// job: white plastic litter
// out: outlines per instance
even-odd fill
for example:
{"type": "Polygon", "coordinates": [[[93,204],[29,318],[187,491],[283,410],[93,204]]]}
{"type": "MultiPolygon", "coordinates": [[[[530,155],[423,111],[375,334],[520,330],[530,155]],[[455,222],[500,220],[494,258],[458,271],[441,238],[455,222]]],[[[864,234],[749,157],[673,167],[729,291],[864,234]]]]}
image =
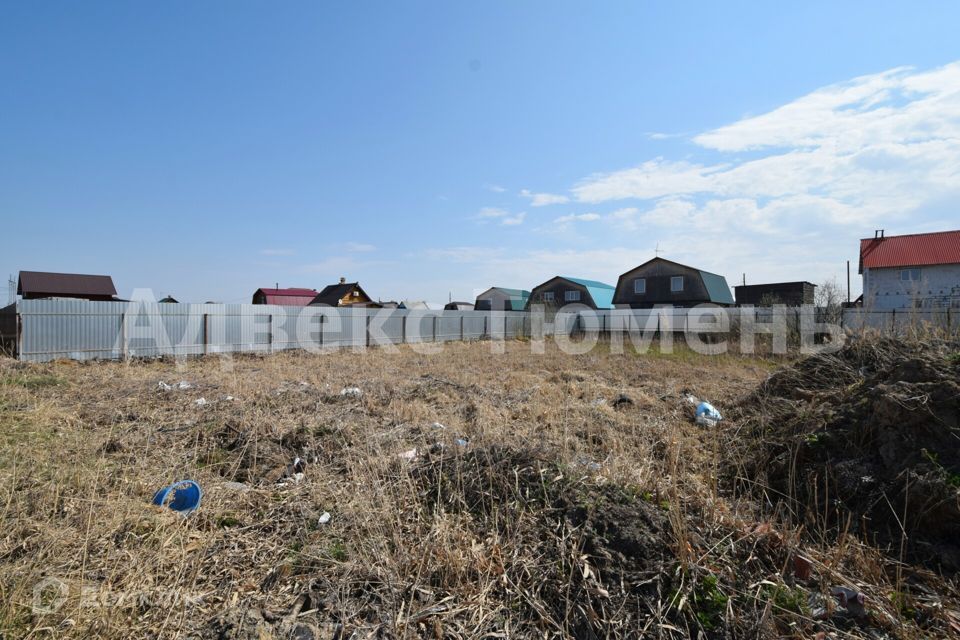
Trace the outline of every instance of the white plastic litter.
{"type": "Polygon", "coordinates": [[[402,459],[411,460],[416,458],[417,454],[417,450],[418,449],[414,448],[407,451],[403,452],[397,455],[402,459]]]}
{"type": "Polygon", "coordinates": [[[177,383],[176,387],[180,390],[187,390],[192,388],[194,386],[190,383],[182,380],[178,383],[177,383]]]}
{"type": "Polygon", "coordinates": [[[174,388],[172,386],[168,384],[163,381],[159,381],[158,386],[159,390],[164,391],[170,391],[174,388]]]}
{"type": "Polygon", "coordinates": [[[319,516],[318,523],[320,525],[324,525],[330,522],[332,518],[331,514],[325,511],[324,513],[319,516]]]}
{"type": "Polygon", "coordinates": [[[444,430],[447,428],[444,425],[438,422],[434,422],[431,426],[435,429],[444,430]]]}
{"type": "Polygon", "coordinates": [[[345,397],[358,398],[362,396],[362,392],[360,388],[356,387],[347,387],[341,390],[340,395],[345,397]]]}
{"type": "Polygon", "coordinates": [[[201,397],[196,400],[195,403],[198,406],[204,406],[207,404],[207,400],[205,398],[201,397]]]}

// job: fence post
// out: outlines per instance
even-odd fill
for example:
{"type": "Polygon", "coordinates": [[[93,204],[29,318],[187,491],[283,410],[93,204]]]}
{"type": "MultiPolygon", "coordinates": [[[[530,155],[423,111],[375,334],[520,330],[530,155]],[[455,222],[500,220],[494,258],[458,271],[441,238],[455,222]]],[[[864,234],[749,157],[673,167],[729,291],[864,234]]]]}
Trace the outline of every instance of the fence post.
{"type": "Polygon", "coordinates": [[[268,313],[268,350],[271,354],[273,351],[273,315],[268,313]]]}
{"type": "Polygon", "coordinates": [[[370,346],[370,318],[369,314],[365,311],[365,346],[368,347],[370,346]]]}
{"type": "Polygon", "coordinates": [[[483,319],[484,322],[483,327],[483,338],[489,338],[488,333],[488,320],[489,316],[484,314],[483,319]]]}
{"type": "Polygon", "coordinates": [[[208,352],[208,332],[209,314],[205,313],[203,315],[202,331],[203,339],[202,337],[203,353],[205,356],[208,352]]]}
{"type": "Polygon", "coordinates": [[[460,341],[463,342],[464,340],[464,317],[461,313],[460,318],[460,341]]]}
{"type": "Polygon", "coordinates": [[[439,316],[435,315],[433,318],[433,342],[439,342],[438,334],[439,316]]]}
{"type": "Polygon", "coordinates": [[[401,344],[405,344],[407,341],[407,315],[401,315],[401,344]]]}
{"type": "Polygon", "coordinates": [[[127,317],[126,312],[121,312],[120,321],[121,349],[122,359],[125,361],[129,359],[129,347],[127,335],[126,319],[127,317]]]}
{"type": "Polygon", "coordinates": [[[891,320],[891,334],[895,335],[896,331],[896,319],[895,321],[896,313],[896,308],[892,309],[891,320]]]}

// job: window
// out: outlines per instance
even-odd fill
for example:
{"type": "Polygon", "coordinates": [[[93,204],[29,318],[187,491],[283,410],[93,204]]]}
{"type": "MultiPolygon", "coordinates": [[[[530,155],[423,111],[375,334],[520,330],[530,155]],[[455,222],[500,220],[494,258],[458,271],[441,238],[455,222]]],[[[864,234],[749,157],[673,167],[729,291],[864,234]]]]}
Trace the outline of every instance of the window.
{"type": "Polygon", "coordinates": [[[646,288],[645,278],[638,278],[634,280],[634,294],[645,294],[646,288]]]}
{"type": "Polygon", "coordinates": [[[545,292],[543,292],[542,296],[542,300],[545,302],[553,302],[555,298],[554,293],[555,292],[549,291],[545,292]]]}
{"type": "Polygon", "coordinates": [[[581,297],[580,291],[574,290],[566,290],[565,293],[565,302],[576,302],[580,301],[581,297]]]}
{"type": "Polygon", "coordinates": [[[671,276],[670,282],[671,292],[679,292],[683,291],[684,287],[684,280],[683,276],[671,276]]]}
{"type": "Polygon", "coordinates": [[[917,268],[912,269],[904,269],[900,271],[900,277],[901,281],[917,281],[921,279],[921,270],[917,268]]]}
{"type": "Polygon", "coordinates": [[[359,297],[359,292],[357,291],[353,291],[352,295],[354,296],[352,297],[359,297]]]}

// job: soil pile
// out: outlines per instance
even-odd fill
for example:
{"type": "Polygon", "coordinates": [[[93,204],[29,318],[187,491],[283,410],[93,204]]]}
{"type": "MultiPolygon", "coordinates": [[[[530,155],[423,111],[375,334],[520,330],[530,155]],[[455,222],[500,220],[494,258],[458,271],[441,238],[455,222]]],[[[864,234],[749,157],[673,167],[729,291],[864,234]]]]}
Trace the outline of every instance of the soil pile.
{"type": "Polygon", "coordinates": [[[795,514],[804,517],[809,528],[852,532],[899,555],[901,545],[912,560],[952,573],[960,569],[960,356],[954,343],[909,343],[891,340],[854,342],[833,354],[814,355],[775,373],[741,404],[738,473],[774,491],[795,514]]]}

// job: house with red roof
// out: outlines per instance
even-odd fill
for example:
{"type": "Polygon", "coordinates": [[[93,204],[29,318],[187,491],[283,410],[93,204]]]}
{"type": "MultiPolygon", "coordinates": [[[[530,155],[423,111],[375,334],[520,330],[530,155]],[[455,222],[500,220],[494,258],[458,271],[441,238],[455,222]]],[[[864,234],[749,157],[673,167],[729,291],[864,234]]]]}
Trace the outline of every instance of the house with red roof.
{"type": "Polygon", "coordinates": [[[292,306],[307,306],[316,296],[318,292],[314,289],[300,288],[260,288],[253,294],[252,301],[253,304],[262,304],[292,306]]]}
{"type": "Polygon", "coordinates": [[[873,238],[861,239],[859,269],[863,277],[863,308],[874,310],[960,308],[960,230],[896,236],[885,236],[884,230],[878,230],[873,238]]]}

